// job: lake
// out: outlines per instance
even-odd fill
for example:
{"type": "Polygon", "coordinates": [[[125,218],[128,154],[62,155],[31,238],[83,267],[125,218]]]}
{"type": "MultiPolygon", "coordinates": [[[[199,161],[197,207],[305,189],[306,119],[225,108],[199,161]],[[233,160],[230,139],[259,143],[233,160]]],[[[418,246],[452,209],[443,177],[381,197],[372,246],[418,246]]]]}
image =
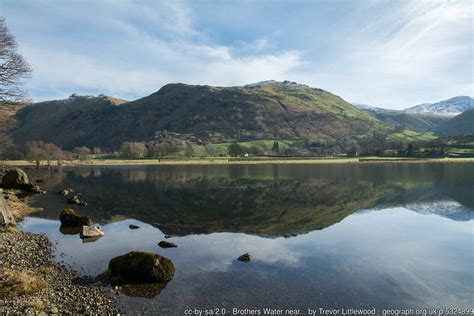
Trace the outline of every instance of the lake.
{"type": "Polygon", "coordinates": [[[169,283],[142,291],[120,294],[119,298],[126,311],[168,314],[182,314],[192,309],[223,309],[230,315],[235,307],[242,315],[246,310],[268,308],[297,309],[306,314],[308,309],[329,308],[392,309],[466,308],[474,305],[474,164],[434,164],[369,163],[363,164],[291,165],[220,165],[80,167],[26,170],[32,179],[43,179],[48,194],[32,198],[29,203],[44,210],[25,219],[20,225],[21,230],[46,233],[57,245],[57,261],[64,261],[84,275],[95,276],[106,270],[109,259],[133,250],[144,250],[158,253],[171,259],[176,267],[175,276],[169,283]],[[104,230],[105,236],[94,242],[83,243],[78,235],[62,234],[58,214],[67,206],[65,197],[58,194],[59,188],[73,188],[88,203],[88,207],[74,207],[77,211],[87,215],[104,230]],[[162,249],[157,245],[165,235],[174,235],[167,240],[177,244],[178,248],[162,249]],[[239,262],[236,258],[249,251],[254,259],[249,263],[239,262]],[[129,230],[129,224],[139,225],[141,229],[129,230]]]}

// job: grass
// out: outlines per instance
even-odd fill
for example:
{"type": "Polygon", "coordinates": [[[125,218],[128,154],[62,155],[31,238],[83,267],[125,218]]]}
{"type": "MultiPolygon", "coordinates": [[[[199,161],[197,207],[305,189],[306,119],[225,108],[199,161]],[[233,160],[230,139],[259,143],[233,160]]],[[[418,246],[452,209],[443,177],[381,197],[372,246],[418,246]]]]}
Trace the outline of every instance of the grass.
{"type": "Polygon", "coordinates": [[[47,287],[46,281],[30,272],[26,271],[19,271],[3,268],[5,269],[0,270],[0,298],[11,298],[24,295],[31,294],[41,291],[47,287]]]}
{"type": "MultiPolygon", "coordinates": [[[[457,158],[450,158],[446,157],[434,158],[398,157],[344,157],[287,157],[259,157],[239,158],[217,157],[192,158],[188,159],[163,159],[160,161],[156,159],[92,159],[84,161],[71,161],[65,164],[70,166],[81,165],[95,165],[99,166],[104,165],[211,165],[240,164],[244,165],[259,164],[330,164],[360,163],[359,159],[366,160],[372,160],[380,162],[423,162],[453,162],[474,163],[474,158],[467,157],[457,158]]],[[[31,162],[23,160],[17,160],[15,161],[0,161],[0,165],[21,166],[33,165],[31,162]]]]}
{"type": "Polygon", "coordinates": [[[16,226],[17,225],[7,225],[0,228],[0,233],[5,233],[18,234],[19,232],[16,226]]]}

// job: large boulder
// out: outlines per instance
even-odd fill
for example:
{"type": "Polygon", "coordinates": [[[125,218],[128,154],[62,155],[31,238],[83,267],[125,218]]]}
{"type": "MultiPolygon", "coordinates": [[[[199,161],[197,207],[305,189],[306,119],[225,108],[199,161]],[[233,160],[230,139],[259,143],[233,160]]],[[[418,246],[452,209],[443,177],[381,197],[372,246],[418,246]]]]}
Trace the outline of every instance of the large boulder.
{"type": "Polygon", "coordinates": [[[13,169],[7,170],[2,179],[2,186],[7,189],[18,189],[22,190],[27,186],[30,184],[27,174],[22,170],[18,168],[13,169]]]}
{"type": "Polygon", "coordinates": [[[42,194],[46,193],[42,188],[30,182],[28,177],[26,173],[22,170],[18,168],[7,170],[2,178],[2,187],[8,189],[16,189],[32,193],[42,194]]]}
{"type": "Polygon", "coordinates": [[[109,269],[113,276],[120,279],[122,283],[148,283],[165,282],[171,280],[174,274],[175,270],[173,263],[167,258],[154,253],[139,251],[133,251],[126,254],[113,258],[109,263],[109,269]]]}
{"type": "Polygon", "coordinates": [[[61,220],[61,225],[65,227],[77,227],[88,226],[91,224],[91,220],[89,217],[76,214],[76,212],[72,209],[65,209],[60,213],[59,218],[60,222],[61,220]]]}

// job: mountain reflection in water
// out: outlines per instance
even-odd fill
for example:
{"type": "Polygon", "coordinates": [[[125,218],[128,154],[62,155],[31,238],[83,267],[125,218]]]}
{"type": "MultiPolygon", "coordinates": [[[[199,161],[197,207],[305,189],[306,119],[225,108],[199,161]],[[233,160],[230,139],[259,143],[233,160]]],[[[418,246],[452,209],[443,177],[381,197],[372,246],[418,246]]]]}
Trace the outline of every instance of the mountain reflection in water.
{"type": "Polygon", "coordinates": [[[104,272],[111,258],[133,250],[156,252],[171,259],[176,267],[175,277],[168,284],[149,288],[139,287],[125,289],[119,298],[128,313],[145,312],[167,314],[182,314],[185,308],[264,308],[296,308],[304,311],[308,308],[436,308],[473,306],[474,279],[473,262],[474,164],[389,164],[185,166],[89,167],[27,170],[32,179],[44,179],[44,187],[49,193],[32,199],[32,205],[45,209],[22,221],[21,228],[26,231],[43,232],[57,243],[58,260],[63,260],[83,274],[94,276],[104,272]],[[79,212],[89,216],[102,227],[106,235],[92,243],[85,243],[73,232],[60,232],[59,213],[66,207],[65,198],[57,193],[59,189],[71,187],[88,203],[88,207],[75,207],[79,212]],[[165,240],[178,244],[177,248],[164,249],[157,247],[166,234],[175,236],[165,240]],[[249,264],[238,262],[235,258],[249,251],[253,258],[249,264]],[[141,227],[133,230],[128,227],[132,224],[141,227]]]}

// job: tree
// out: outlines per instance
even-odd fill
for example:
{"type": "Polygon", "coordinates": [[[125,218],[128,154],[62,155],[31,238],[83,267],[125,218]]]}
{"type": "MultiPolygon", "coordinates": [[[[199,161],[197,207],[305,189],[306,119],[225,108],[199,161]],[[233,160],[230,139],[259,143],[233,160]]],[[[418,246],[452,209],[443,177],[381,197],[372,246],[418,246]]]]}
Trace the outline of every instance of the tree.
{"type": "Polygon", "coordinates": [[[272,151],[278,154],[279,152],[279,145],[278,141],[274,141],[272,148],[272,151]]]}
{"type": "Polygon", "coordinates": [[[44,142],[42,141],[31,141],[26,143],[26,157],[31,161],[35,162],[37,167],[39,167],[41,163],[41,161],[45,159],[46,158],[46,154],[44,148],[44,142]]]}
{"type": "Polygon", "coordinates": [[[410,157],[414,155],[414,147],[412,143],[409,143],[408,146],[407,152],[407,156],[411,156],[410,157]]]}
{"type": "Polygon", "coordinates": [[[45,155],[45,159],[47,160],[48,165],[50,165],[52,160],[57,160],[59,165],[61,160],[63,160],[64,154],[62,150],[57,145],[50,143],[44,143],[43,146],[43,150],[45,155]]]}
{"type": "Polygon", "coordinates": [[[21,101],[24,97],[24,92],[21,88],[24,79],[28,77],[31,72],[31,69],[24,59],[17,51],[17,44],[15,38],[9,31],[4,18],[0,18],[0,103],[17,102],[21,101]]]}
{"type": "Polygon", "coordinates": [[[167,143],[157,143],[159,144],[155,144],[150,147],[150,152],[152,156],[152,157],[157,158],[161,161],[162,157],[171,152],[171,146],[167,143]]]}
{"type": "Polygon", "coordinates": [[[145,157],[147,155],[148,151],[146,146],[144,143],[136,142],[123,142],[121,146],[119,151],[120,151],[121,156],[128,158],[136,159],[140,159],[145,157]]]}
{"type": "Polygon", "coordinates": [[[91,154],[91,150],[88,147],[84,146],[82,147],[77,147],[73,149],[73,152],[79,160],[84,160],[91,154]]]}
{"type": "Polygon", "coordinates": [[[245,148],[239,144],[235,143],[232,143],[228,148],[228,154],[232,156],[236,156],[243,155],[245,152],[245,148]]]}

